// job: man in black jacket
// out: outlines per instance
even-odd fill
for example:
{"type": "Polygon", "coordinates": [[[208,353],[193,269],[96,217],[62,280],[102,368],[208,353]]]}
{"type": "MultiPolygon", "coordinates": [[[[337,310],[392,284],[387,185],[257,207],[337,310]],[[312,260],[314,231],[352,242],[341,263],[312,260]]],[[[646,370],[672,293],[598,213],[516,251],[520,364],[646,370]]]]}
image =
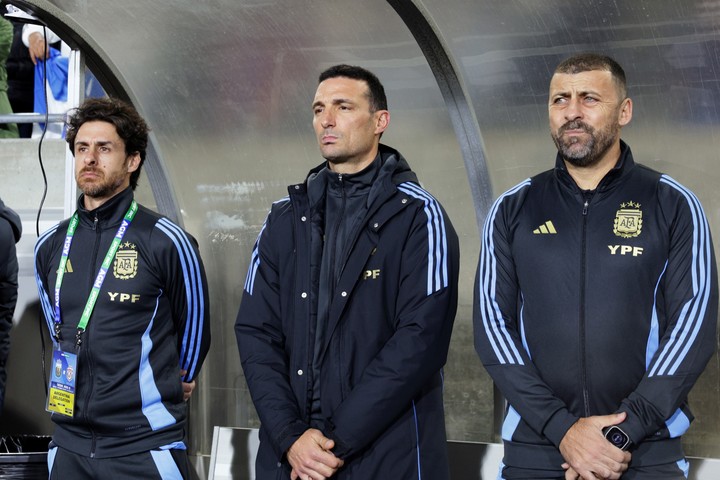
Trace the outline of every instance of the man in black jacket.
{"type": "Polygon", "coordinates": [[[441,369],[445,363],[457,304],[458,239],[441,205],[421,186],[400,152],[378,143],[390,117],[383,88],[374,74],[358,67],[339,65],[322,72],[312,107],[314,128],[325,163],[312,170],[304,182],[288,187],[289,197],[274,203],[254,248],[235,329],[243,368],[261,424],[256,474],[261,479],[447,479],[449,474],[443,409],[441,369]]]}
{"type": "MultiPolygon", "coordinates": [[[[6,64],[8,80],[8,96],[13,113],[32,113],[34,109],[34,90],[35,68],[28,49],[23,43],[22,39],[23,23],[17,20],[11,19],[13,27],[13,36],[11,48],[6,64]]],[[[32,135],[33,123],[17,123],[20,138],[30,138],[32,135]]]]}
{"type": "Polygon", "coordinates": [[[687,404],[687,395],[715,350],[718,294],[716,266],[707,220],[695,195],[671,178],[635,163],[629,147],[620,138],[620,131],[632,118],[632,100],[627,97],[625,73],[613,59],[593,53],[571,57],[558,66],[550,82],[549,115],[551,135],[558,149],[555,169],[528,179],[496,199],[485,222],[477,279],[474,318],[476,352],[508,402],[502,433],[505,450],[501,478],[590,479],[686,479],[687,465],[680,440],[693,418],[687,404]]]}
{"type": "Polygon", "coordinates": [[[47,407],[56,426],[49,454],[50,479],[88,479],[191,478],[185,443],[188,399],[210,345],[210,333],[207,290],[204,270],[194,239],[170,220],[136,203],[133,192],[145,157],[148,135],[148,125],[132,107],[115,99],[90,99],[84,102],[68,121],[67,142],[75,157],[75,176],[81,192],[76,214],[42,234],[36,245],[36,270],[40,299],[54,346],[47,407]]]}
{"type": "Polygon", "coordinates": [[[9,354],[10,344],[10,331],[13,325],[13,316],[17,300],[18,282],[18,265],[15,244],[19,241],[22,231],[22,225],[19,217],[13,210],[9,208],[0,200],[0,417],[3,409],[6,380],[6,362],[9,354]]]}

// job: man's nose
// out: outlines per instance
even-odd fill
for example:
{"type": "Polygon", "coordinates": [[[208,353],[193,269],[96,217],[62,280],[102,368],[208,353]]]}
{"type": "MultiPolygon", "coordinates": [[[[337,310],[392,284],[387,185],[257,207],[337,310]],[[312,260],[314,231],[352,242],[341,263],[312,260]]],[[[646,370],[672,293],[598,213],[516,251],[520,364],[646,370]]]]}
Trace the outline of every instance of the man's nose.
{"type": "Polygon", "coordinates": [[[570,98],[568,102],[567,106],[565,110],[565,118],[568,120],[574,120],[582,117],[582,111],[579,99],[575,98],[570,98]]]}
{"type": "Polygon", "coordinates": [[[83,162],[86,164],[92,164],[97,163],[97,152],[96,150],[92,148],[88,148],[86,151],[81,153],[83,162]]]}
{"type": "Polygon", "coordinates": [[[335,122],[334,121],[334,115],[329,111],[324,111],[321,115],[321,119],[320,119],[322,127],[326,128],[330,126],[334,126],[335,122]]]}

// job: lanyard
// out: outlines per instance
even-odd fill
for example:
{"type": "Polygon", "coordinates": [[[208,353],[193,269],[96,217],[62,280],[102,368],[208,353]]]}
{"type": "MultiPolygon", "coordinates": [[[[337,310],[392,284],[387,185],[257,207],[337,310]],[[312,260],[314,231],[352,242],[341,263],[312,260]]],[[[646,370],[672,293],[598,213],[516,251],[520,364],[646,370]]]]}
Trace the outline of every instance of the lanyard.
{"type": "MultiPolygon", "coordinates": [[[[78,325],[77,340],[77,347],[80,347],[82,334],[85,330],[93,311],[108,270],[118,250],[124,235],[131,223],[138,209],[137,201],[133,200],[115,236],[98,272],[78,325]]],[[[54,325],[54,336],[59,342],[60,336],[60,327],[62,323],[60,309],[60,290],[64,276],[72,242],[79,220],[77,212],[75,212],[69,224],[58,269],[55,286],[54,325]]]]}

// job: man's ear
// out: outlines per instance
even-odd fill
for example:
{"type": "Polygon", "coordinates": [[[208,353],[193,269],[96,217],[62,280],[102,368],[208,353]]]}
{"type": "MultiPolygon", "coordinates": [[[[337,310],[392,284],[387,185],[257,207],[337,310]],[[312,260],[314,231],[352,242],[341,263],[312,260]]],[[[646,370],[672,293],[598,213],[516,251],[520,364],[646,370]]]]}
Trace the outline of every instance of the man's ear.
{"type": "Polygon", "coordinates": [[[626,126],[630,122],[632,118],[633,104],[631,98],[627,98],[623,100],[620,108],[618,122],[621,127],[626,126]]]}
{"type": "Polygon", "coordinates": [[[389,111],[385,110],[379,110],[374,113],[376,117],[376,123],[375,134],[382,134],[389,125],[390,115],[389,111]]]}
{"type": "Polygon", "coordinates": [[[139,153],[140,152],[134,152],[128,156],[128,172],[131,173],[135,171],[139,168],[141,161],[141,157],[139,153]]]}

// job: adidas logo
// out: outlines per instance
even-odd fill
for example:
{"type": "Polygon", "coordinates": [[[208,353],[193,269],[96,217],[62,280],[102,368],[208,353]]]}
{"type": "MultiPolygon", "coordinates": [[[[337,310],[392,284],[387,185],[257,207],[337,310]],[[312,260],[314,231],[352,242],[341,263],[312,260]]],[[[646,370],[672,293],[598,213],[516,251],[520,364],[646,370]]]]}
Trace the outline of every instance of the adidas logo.
{"type": "Polygon", "coordinates": [[[547,220],[544,224],[540,225],[537,229],[533,230],[534,235],[535,234],[557,234],[557,232],[552,222],[553,221],[547,220]]]}
{"type": "MultiPolygon", "coordinates": [[[[68,257],[65,268],[65,273],[73,273],[73,269],[69,258],[68,257]]],[[[59,273],[59,269],[58,270],[57,268],[56,273],[59,273]]]]}

